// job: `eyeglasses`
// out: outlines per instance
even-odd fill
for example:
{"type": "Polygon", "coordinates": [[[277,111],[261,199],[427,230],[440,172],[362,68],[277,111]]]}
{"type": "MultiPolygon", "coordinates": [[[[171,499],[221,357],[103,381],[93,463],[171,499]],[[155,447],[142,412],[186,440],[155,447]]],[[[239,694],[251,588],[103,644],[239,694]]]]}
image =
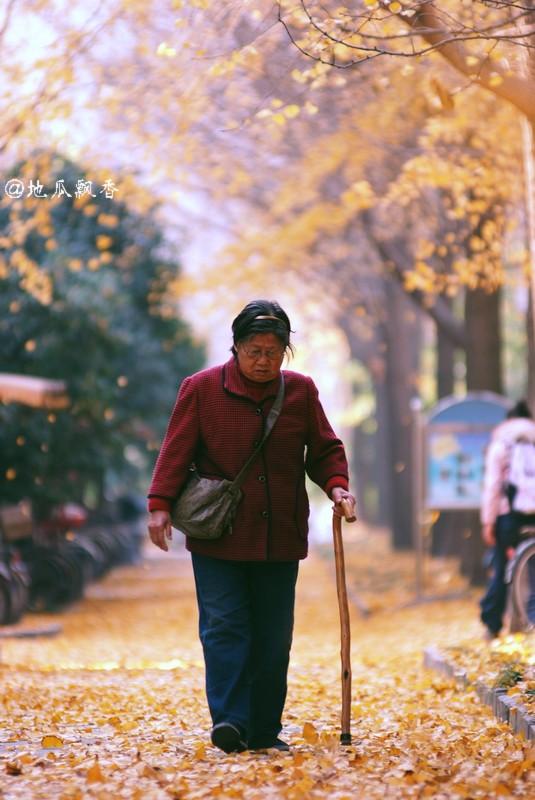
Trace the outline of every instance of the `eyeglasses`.
{"type": "Polygon", "coordinates": [[[271,360],[275,360],[279,358],[284,355],[284,350],[271,349],[263,351],[257,348],[250,348],[241,346],[241,348],[248,358],[253,360],[257,360],[264,356],[271,360]]]}

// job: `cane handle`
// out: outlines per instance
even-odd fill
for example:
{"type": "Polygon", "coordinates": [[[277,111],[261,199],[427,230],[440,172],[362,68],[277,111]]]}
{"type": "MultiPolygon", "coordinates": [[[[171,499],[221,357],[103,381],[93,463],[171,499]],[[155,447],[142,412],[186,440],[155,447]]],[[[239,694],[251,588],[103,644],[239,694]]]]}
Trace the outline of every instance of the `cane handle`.
{"type": "Polygon", "coordinates": [[[356,521],[356,517],[353,503],[347,498],[345,498],[340,501],[341,506],[346,522],[350,523],[356,521]]]}

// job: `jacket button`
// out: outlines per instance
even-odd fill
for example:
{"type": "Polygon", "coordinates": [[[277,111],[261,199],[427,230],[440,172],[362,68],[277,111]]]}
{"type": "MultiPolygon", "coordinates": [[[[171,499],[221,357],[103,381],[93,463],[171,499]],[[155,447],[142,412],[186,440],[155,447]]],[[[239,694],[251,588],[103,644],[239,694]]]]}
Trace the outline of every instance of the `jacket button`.
{"type": "Polygon", "coordinates": [[[267,480],[266,479],[264,475],[260,475],[258,478],[258,481],[263,483],[267,480]]]}
{"type": "Polygon", "coordinates": [[[259,408],[258,407],[255,411],[255,413],[257,416],[261,415],[261,409],[259,408]]]}
{"type": "Polygon", "coordinates": [[[263,511],[262,513],[262,517],[265,518],[267,518],[269,514],[268,515],[268,511],[263,511]]]}

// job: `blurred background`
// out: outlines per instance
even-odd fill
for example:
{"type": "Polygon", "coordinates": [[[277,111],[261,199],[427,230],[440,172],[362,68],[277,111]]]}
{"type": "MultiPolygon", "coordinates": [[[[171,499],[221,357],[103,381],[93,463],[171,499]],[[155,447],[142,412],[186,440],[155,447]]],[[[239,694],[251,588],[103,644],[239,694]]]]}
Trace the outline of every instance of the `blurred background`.
{"type": "MultiPolygon", "coordinates": [[[[420,474],[415,466],[414,408],[430,413],[437,403],[487,392],[504,399],[535,398],[532,295],[534,283],[533,134],[535,107],[532,3],[357,2],[349,15],[338,3],[268,2],[261,0],[7,0],[1,6],[0,259],[0,506],[5,509],[4,541],[23,541],[30,528],[61,537],[74,526],[142,519],[150,475],[180,383],[186,375],[229,357],[231,320],[252,298],[276,299],[289,312],[297,355],[287,366],[312,375],[331,420],[348,447],[361,521],[386,531],[394,551],[414,548],[420,474]]],[[[475,585],[484,579],[477,510],[437,509],[425,521],[427,550],[459,559],[459,568],[475,585]]],[[[312,486],[314,534],[329,534],[329,507],[312,486]]]]}

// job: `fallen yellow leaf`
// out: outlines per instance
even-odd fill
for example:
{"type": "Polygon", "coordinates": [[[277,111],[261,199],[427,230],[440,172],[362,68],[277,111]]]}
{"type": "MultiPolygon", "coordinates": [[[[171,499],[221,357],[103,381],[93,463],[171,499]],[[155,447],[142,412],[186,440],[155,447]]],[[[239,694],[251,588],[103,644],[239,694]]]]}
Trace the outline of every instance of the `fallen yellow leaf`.
{"type": "Polygon", "coordinates": [[[318,741],[319,735],[315,727],[310,722],[305,722],[303,728],[302,735],[305,740],[306,741],[311,744],[316,744],[318,741]]]}
{"type": "Polygon", "coordinates": [[[206,748],[204,745],[200,745],[195,751],[192,757],[196,760],[203,760],[206,756],[206,748]]]}
{"type": "Polygon", "coordinates": [[[46,749],[53,748],[61,748],[63,745],[63,740],[55,735],[47,735],[43,737],[41,742],[41,746],[46,749]]]}
{"type": "Polygon", "coordinates": [[[104,781],[104,775],[103,775],[99,764],[97,759],[95,762],[89,769],[86,777],[87,783],[98,783],[104,781]]]}

